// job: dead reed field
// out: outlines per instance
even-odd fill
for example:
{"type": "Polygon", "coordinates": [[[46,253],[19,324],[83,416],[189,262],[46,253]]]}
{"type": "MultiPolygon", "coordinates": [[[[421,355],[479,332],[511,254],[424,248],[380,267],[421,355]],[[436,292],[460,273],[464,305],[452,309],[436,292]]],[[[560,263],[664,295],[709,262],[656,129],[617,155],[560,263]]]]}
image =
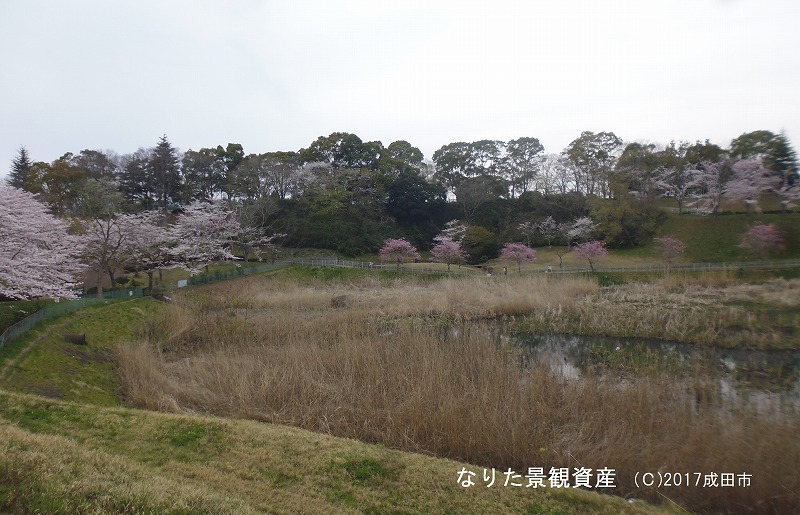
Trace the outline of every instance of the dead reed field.
{"type": "MultiPolygon", "coordinates": [[[[180,295],[165,318],[153,322],[138,345],[119,347],[117,360],[127,400],[132,406],[165,411],[214,414],[290,425],[411,451],[448,457],[502,470],[511,467],[523,475],[529,467],[611,467],[617,471],[615,494],[676,503],[688,510],[737,513],[787,513],[800,511],[800,422],[795,418],[776,420],[760,418],[745,405],[722,411],[719,390],[699,372],[692,380],[679,382],[667,376],[615,381],[609,374],[568,381],[543,366],[521,368],[516,349],[500,343],[479,319],[525,314],[577,312],[602,293],[591,279],[554,277],[476,278],[432,280],[355,275],[334,280],[317,280],[288,274],[231,282],[180,295]],[[745,488],[686,487],[650,489],[634,487],[635,472],[752,473],[752,486],[745,488]]],[[[664,284],[664,291],[687,286],[664,284]]],[[[646,295],[632,288],[628,295],[646,295]]]]}

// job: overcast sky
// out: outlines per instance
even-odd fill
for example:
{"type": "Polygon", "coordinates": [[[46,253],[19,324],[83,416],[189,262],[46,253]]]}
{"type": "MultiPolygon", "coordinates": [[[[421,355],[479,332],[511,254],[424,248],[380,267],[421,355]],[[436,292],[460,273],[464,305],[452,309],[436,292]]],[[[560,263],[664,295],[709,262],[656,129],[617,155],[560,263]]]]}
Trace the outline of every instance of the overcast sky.
{"type": "Polygon", "coordinates": [[[428,157],[448,142],[538,137],[548,152],[559,152],[583,131],[612,131],[627,141],[710,140],[724,146],[741,133],[762,129],[785,132],[796,149],[800,141],[800,49],[798,0],[718,0],[380,1],[376,0],[206,1],[1,0],[0,7],[0,174],[6,173],[19,146],[25,144],[34,160],[51,161],[63,154],[89,148],[127,153],[155,145],[163,133],[181,150],[241,142],[246,153],[301,149],[318,137],[336,131],[353,132],[366,141],[408,140],[428,157]]]}

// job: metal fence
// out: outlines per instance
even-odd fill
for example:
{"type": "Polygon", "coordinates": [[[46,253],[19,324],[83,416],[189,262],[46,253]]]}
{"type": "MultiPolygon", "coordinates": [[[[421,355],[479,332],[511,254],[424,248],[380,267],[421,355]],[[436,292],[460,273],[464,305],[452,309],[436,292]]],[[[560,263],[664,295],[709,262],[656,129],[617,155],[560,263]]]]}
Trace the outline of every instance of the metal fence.
{"type": "Polygon", "coordinates": [[[380,271],[396,271],[410,273],[439,274],[466,274],[470,273],[468,270],[453,268],[449,271],[439,268],[430,268],[410,267],[394,264],[388,264],[364,261],[346,260],[333,257],[327,257],[323,258],[294,258],[281,261],[287,264],[305,266],[319,266],[323,267],[330,266],[349,268],[366,269],[380,271]]]}
{"type": "MultiPolygon", "coordinates": [[[[769,270],[775,270],[800,268],[800,259],[791,259],[787,260],[773,260],[738,262],[694,263],[683,263],[667,265],[663,264],[646,264],[626,266],[594,266],[594,273],[653,273],[669,271],[694,271],[698,272],[709,271],[769,270]]],[[[530,271],[526,273],[586,273],[592,271],[589,266],[571,267],[558,268],[554,267],[550,270],[541,270],[530,271]]]]}
{"type": "Polygon", "coordinates": [[[291,264],[284,261],[280,261],[272,264],[268,264],[252,266],[239,266],[229,271],[209,273],[193,276],[187,280],[187,285],[202,285],[238,277],[263,273],[285,267],[291,264]]]}
{"type": "Polygon", "coordinates": [[[132,289],[110,291],[103,294],[99,297],[95,295],[82,297],[78,299],[72,300],[61,301],[48,305],[29,316],[6,329],[0,336],[0,349],[8,343],[34,327],[43,321],[52,319],[108,300],[124,298],[138,298],[144,296],[144,288],[130,288],[132,289]]]}

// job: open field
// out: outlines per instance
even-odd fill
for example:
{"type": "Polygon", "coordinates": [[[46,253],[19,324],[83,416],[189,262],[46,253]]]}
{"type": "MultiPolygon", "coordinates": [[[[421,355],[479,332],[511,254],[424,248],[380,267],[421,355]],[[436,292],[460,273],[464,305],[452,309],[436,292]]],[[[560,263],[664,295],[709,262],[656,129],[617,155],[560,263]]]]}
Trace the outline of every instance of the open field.
{"type": "MultiPolygon", "coordinates": [[[[744,286],[729,278],[708,275],[707,284],[674,278],[662,284],[615,290],[599,289],[591,278],[531,277],[441,279],[346,270],[293,268],[263,277],[225,283],[181,293],[162,321],[151,323],[139,345],[120,347],[117,355],[126,401],[137,407],[183,413],[204,413],[278,423],[501,469],[525,470],[529,466],[615,468],[618,475],[616,493],[663,502],[662,494],[688,510],[786,512],[799,510],[800,421],[793,415],[778,419],[762,417],[745,403],[722,411],[719,388],[702,369],[679,382],[666,375],[650,375],[617,381],[608,376],[569,381],[545,367],[521,368],[517,350],[501,343],[480,321],[530,313],[578,312],[596,296],[610,295],[608,303],[631,301],[635,304],[655,292],[669,300],[697,290],[692,301],[712,306],[723,289],[732,303],[750,299],[777,306],[797,283],[744,286]],[[713,490],[699,488],[645,489],[633,485],[635,471],[749,472],[760,481],[747,489],[713,490]]],[[[797,311],[790,301],[787,310],[797,311]]]]}

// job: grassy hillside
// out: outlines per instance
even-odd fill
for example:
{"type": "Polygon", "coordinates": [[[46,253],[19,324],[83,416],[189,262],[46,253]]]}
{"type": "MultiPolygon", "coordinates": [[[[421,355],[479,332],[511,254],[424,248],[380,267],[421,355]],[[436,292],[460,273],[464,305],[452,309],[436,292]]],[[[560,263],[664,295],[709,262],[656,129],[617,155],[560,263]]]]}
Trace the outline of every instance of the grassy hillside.
{"type": "Polygon", "coordinates": [[[575,489],[565,491],[496,486],[488,488],[480,482],[466,490],[455,482],[462,466],[482,474],[482,469],[461,463],[414,454],[277,425],[228,419],[172,415],[118,408],[101,408],[0,391],[0,511],[53,513],[152,513],[445,513],[665,513],[667,509],[575,489]]]}
{"type": "Polygon", "coordinates": [[[0,387],[15,391],[43,395],[47,397],[106,405],[120,405],[119,386],[113,363],[113,350],[116,345],[132,340],[143,326],[144,320],[163,309],[165,305],[150,299],[137,299],[121,301],[110,301],[81,310],[72,315],[59,318],[41,325],[6,347],[0,350],[0,387]],[[77,345],[65,339],[65,335],[85,335],[87,345],[77,345]]]}
{"type": "Polygon", "coordinates": [[[786,235],[786,254],[780,257],[793,258],[800,258],[800,213],[790,213],[788,214],[758,214],[748,215],[744,214],[709,216],[671,215],[659,231],[661,235],[673,235],[687,244],[686,260],[699,262],[704,261],[715,262],[748,259],[737,246],[741,237],[746,231],[748,227],[757,221],[767,224],[774,224],[782,229],[786,235]]]}

